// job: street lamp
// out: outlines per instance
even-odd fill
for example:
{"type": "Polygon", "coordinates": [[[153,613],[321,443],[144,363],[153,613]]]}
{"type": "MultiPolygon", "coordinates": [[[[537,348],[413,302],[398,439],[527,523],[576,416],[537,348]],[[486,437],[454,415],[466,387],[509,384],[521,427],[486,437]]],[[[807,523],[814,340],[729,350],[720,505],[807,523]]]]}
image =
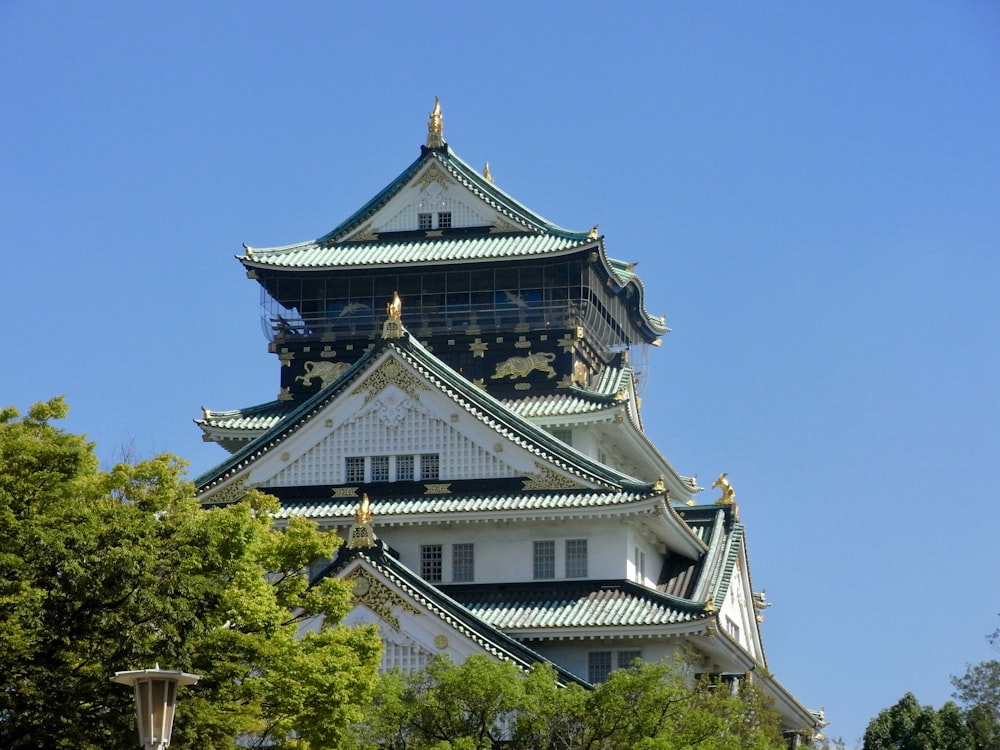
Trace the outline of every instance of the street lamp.
{"type": "Polygon", "coordinates": [[[140,744],[147,750],[163,750],[169,746],[173,721],[177,687],[196,684],[201,676],[180,671],[159,669],[158,663],[154,669],[116,672],[111,682],[134,686],[140,744]]]}

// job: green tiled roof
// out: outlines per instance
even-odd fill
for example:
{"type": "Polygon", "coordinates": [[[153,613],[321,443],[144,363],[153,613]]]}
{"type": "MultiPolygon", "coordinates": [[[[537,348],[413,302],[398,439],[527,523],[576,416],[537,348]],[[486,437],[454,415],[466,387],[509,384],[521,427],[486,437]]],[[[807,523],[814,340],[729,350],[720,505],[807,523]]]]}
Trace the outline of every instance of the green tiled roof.
{"type": "Polygon", "coordinates": [[[326,570],[321,573],[318,579],[335,575],[357,559],[364,560],[384,577],[403,590],[430,611],[440,617],[480,646],[485,651],[500,659],[510,661],[525,670],[542,663],[552,665],[561,684],[577,683],[584,686],[590,686],[587,682],[576,676],[478,618],[469,610],[440,590],[422,579],[389,554],[383,541],[377,539],[375,548],[367,549],[341,547],[336,558],[326,570]]]}
{"type": "MultiPolygon", "coordinates": [[[[623,506],[646,499],[649,493],[627,492],[564,492],[550,491],[539,493],[516,493],[466,496],[458,495],[425,496],[372,499],[371,510],[377,519],[387,521],[393,517],[440,513],[475,512],[490,512],[623,506]]],[[[281,519],[302,515],[315,520],[328,519],[348,521],[353,518],[358,502],[356,498],[334,499],[318,503],[304,502],[284,502],[275,517],[281,519]]]]}
{"type": "Polygon", "coordinates": [[[318,241],[306,242],[279,248],[254,249],[252,256],[240,256],[242,262],[251,267],[329,269],[363,266],[397,266],[411,264],[431,264],[548,255],[578,248],[587,244],[587,240],[578,240],[549,235],[519,235],[500,235],[466,236],[339,244],[329,245],[318,241]]]}
{"type": "Polygon", "coordinates": [[[204,428],[259,431],[269,429],[275,425],[294,408],[294,402],[287,401],[273,401],[258,405],[238,409],[221,411],[215,410],[208,411],[208,416],[194,421],[204,428]]]}
{"type": "MultiPolygon", "coordinates": [[[[703,602],[693,602],[666,595],[627,581],[588,581],[578,585],[561,581],[559,586],[531,584],[445,586],[441,588],[479,617],[494,627],[507,631],[530,630],[556,628],[654,626],[688,622],[706,617],[703,602]]],[[[616,634],[627,636],[627,631],[616,634]]]]}

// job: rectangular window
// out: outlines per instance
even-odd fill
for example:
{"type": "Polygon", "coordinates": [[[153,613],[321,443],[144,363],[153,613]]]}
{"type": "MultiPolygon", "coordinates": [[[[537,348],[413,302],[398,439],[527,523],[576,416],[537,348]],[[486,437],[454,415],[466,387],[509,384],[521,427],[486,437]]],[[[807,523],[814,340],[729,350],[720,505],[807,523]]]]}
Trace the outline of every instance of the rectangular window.
{"type": "Polygon", "coordinates": [[[396,457],[396,481],[410,481],[414,480],[414,455],[402,455],[396,457]]]}
{"type": "Polygon", "coordinates": [[[612,669],[612,651],[588,652],[588,681],[593,684],[605,682],[612,669]]]}
{"type": "Polygon", "coordinates": [[[552,431],[552,435],[557,439],[569,445],[572,445],[572,431],[568,429],[556,429],[552,431]]]}
{"type": "Polygon", "coordinates": [[[441,582],[442,578],[442,545],[437,544],[433,545],[421,545],[421,577],[428,582],[441,582]]]}
{"type": "Polygon", "coordinates": [[[389,456],[374,456],[371,460],[371,464],[372,476],[371,481],[376,482],[382,482],[389,481],[389,456]]]}
{"type": "Polygon", "coordinates": [[[428,230],[432,229],[432,215],[429,213],[419,213],[418,216],[418,228],[421,230],[428,230]]]}
{"type": "Polygon", "coordinates": [[[438,212],[438,229],[452,228],[452,212],[438,212]]]}
{"type": "Polygon", "coordinates": [[[533,579],[549,579],[555,577],[555,541],[535,541],[533,544],[533,579]]]}
{"type": "Polygon", "coordinates": [[[645,583],[645,553],[637,545],[634,549],[634,556],[635,578],[638,583],[645,583]]]}
{"type": "Polygon", "coordinates": [[[439,454],[422,454],[420,457],[420,478],[423,480],[435,480],[439,478],[439,454]]]}
{"type": "Polygon", "coordinates": [[[588,574],[587,570],[588,556],[587,539],[571,539],[565,541],[565,574],[567,578],[580,577],[586,577],[588,574]]]}
{"type": "Polygon", "coordinates": [[[617,652],[617,669],[626,669],[631,666],[632,662],[641,658],[641,651],[637,650],[625,650],[617,652]]]}
{"type": "Polygon", "coordinates": [[[364,457],[347,457],[345,460],[345,481],[349,483],[354,482],[364,482],[365,474],[365,461],[364,457]]]}
{"type": "Polygon", "coordinates": [[[452,580],[456,582],[470,582],[474,580],[474,545],[471,543],[452,544],[452,580]]]}

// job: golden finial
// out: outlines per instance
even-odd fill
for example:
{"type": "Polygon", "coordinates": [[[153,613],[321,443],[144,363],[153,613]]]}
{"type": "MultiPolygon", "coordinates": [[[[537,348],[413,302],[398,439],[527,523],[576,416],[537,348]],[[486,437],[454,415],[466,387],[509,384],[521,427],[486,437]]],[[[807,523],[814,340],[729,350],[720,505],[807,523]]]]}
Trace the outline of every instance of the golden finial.
{"type": "Polygon", "coordinates": [[[445,145],[443,137],[443,117],[441,111],[439,98],[435,96],[435,106],[433,111],[429,113],[428,132],[426,146],[429,148],[437,148],[445,145]]]}
{"type": "Polygon", "coordinates": [[[598,224],[595,224],[592,228],[588,233],[587,238],[591,240],[598,238],[598,224]]]}
{"type": "Polygon", "coordinates": [[[393,298],[391,302],[387,303],[387,318],[383,325],[382,335],[383,339],[400,338],[403,336],[403,328],[401,320],[401,301],[399,297],[398,292],[394,292],[393,298]]]}
{"type": "Polygon", "coordinates": [[[356,524],[371,524],[373,516],[370,507],[370,502],[367,493],[364,493],[361,501],[355,515],[356,524]]]}
{"type": "Polygon", "coordinates": [[[401,321],[401,301],[399,297],[398,292],[394,292],[393,300],[387,304],[387,313],[389,319],[397,322],[401,321]]]}
{"type": "Polygon", "coordinates": [[[489,162],[487,161],[484,166],[483,175],[486,180],[492,185],[494,183],[494,179],[491,173],[490,168],[489,162]]]}
{"type": "Polygon", "coordinates": [[[348,549],[371,548],[375,546],[375,536],[371,525],[373,516],[368,496],[365,492],[355,514],[355,522],[349,530],[348,539],[348,549]]]}

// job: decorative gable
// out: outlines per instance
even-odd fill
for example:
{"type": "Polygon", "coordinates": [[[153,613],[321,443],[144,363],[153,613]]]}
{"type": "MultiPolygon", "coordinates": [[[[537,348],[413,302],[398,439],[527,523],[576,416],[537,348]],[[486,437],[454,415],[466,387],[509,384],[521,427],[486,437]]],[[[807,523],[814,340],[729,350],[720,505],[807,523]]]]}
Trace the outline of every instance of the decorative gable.
{"type": "Polygon", "coordinates": [[[446,171],[434,158],[428,160],[425,167],[417,174],[383,207],[352,235],[344,238],[347,242],[371,239],[373,235],[383,233],[425,231],[434,237],[438,231],[457,228],[488,227],[501,228],[505,231],[518,230],[524,231],[527,227],[514,227],[510,221],[446,171]]]}
{"type": "Polygon", "coordinates": [[[496,426],[462,399],[435,384],[389,348],[353,379],[328,386],[340,392],[330,393],[314,413],[291,425],[285,433],[269,440],[267,434],[258,439],[257,451],[250,445],[245,451],[252,455],[247,470],[231,482],[219,484],[202,497],[211,502],[227,496],[230,488],[261,487],[265,488],[356,485],[381,481],[423,481],[429,492],[446,492],[449,481],[523,478],[524,489],[583,488],[587,485],[542,459],[537,452],[497,430],[496,426]]]}

